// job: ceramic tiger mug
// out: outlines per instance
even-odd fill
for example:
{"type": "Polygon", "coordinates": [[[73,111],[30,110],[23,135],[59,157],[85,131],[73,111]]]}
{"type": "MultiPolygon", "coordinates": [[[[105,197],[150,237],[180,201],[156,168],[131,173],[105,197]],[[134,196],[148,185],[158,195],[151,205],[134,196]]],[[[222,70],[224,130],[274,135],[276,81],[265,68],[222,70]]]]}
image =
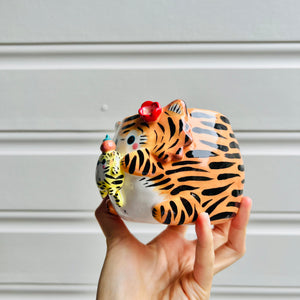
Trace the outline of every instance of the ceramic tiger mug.
{"type": "Polygon", "coordinates": [[[217,112],[199,109],[187,109],[185,102],[181,100],[176,100],[162,108],[158,102],[145,101],[136,114],[128,117],[116,124],[115,136],[112,141],[107,135],[101,146],[102,153],[99,158],[96,169],[96,180],[100,193],[103,198],[109,197],[110,201],[109,210],[127,220],[151,223],[159,223],[175,225],[193,223],[201,212],[208,212],[212,224],[222,223],[235,216],[239,208],[243,192],[244,178],[244,168],[237,140],[232,130],[229,120],[223,115],[217,112]]]}

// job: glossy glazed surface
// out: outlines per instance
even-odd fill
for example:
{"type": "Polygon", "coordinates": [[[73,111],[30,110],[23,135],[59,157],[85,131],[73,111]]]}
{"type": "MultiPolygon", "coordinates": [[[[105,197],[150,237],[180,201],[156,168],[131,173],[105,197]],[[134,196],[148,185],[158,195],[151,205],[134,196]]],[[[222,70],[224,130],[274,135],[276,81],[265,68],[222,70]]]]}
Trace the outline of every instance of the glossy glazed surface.
{"type": "MultiPolygon", "coordinates": [[[[220,113],[198,109],[187,109],[184,102],[180,100],[175,100],[161,110],[160,114],[153,120],[146,122],[144,117],[138,114],[126,118],[118,125],[114,139],[116,146],[116,151],[122,156],[120,168],[125,175],[124,186],[119,190],[124,200],[122,205],[117,204],[112,194],[110,198],[117,213],[125,219],[143,222],[157,222],[175,225],[194,222],[198,215],[203,211],[208,212],[213,224],[221,223],[232,217],[237,213],[242,195],[244,180],[244,168],[238,144],[228,119],[220,113]]],[[[147,102],[150,108],[142,110],[151,113],[151,103],[147,102]]]]}

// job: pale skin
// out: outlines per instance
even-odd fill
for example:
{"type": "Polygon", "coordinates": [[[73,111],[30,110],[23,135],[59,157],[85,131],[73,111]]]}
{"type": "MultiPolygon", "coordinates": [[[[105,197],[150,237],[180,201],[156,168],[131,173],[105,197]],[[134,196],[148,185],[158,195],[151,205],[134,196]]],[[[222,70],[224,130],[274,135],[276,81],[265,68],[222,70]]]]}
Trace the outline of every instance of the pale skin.
{"type": "Polygon", "coordinates": [[[188,225],[174,226],[169,226],[155,238],[146,245],[137,240],[129,231],[123,221],[117,216],[108,213],[105,201],[97,208],[95,215],[105,235],[107,244],[107,253],[100,277],[97,294],[97,299],[113,300],[124,299],[199,299],[204,300],[209,299],[213,275],[226,268],[241,258],[245,254],[246,228],[249,218],[252,202],[250,198],[244,197],[241,202],[241,206],[239,212],[235,218],[225,223],[215,226],[212,230],[207,213],[200,214],[195,224],[197,239],[193,241],[185,239],[185,233],[188,225]]]}

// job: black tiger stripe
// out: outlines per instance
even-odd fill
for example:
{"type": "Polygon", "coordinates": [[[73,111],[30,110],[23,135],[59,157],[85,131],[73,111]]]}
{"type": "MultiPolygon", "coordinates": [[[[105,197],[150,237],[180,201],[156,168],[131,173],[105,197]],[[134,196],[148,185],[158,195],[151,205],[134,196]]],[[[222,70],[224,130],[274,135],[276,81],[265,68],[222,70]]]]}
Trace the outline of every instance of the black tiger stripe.
{"type": "Polygon", "coordinates": [[[170,149],[177,145],[177,144],[179,141],[179,139],[178,139],[167,149],[170,149]]]}
{"type": "Polygon", "coordinates": [[[116,185],[124,183],[123,182],[123,180],[114,180],[116,181],[112,181],[112,184],[116,185]]]}
{"type": "Polygon", "coordinates": [[[127,125],[126,125],[120,129],[124,130],[127,129],[135,125],[137,123],[131,123],[127,125]]]}
{"type": "Polygon", "coordinates": [[[129,169],[129,173],[132,174],[134,173],[136,165],[136,160],[137,160],[136,156],[134,156],[131,162],[129,169]]]}
{"type": "Polygon", "coordinates": [[[130,130],[130,129],[123,131],[123,134],[125,134],[131,131],[130,130]]]}
{"type": "Polygon", "coordinates": [[[217,178],[219,180],[225,180],[231,178],[237,177],[241,176],[239,174],[229,173],[222,173],[224,174],[219,174],[217,178]]]}
{"type": "Polygon", "coordinates": [[[193,222],[195,222],[196,221],[198,217],[198,213],[195,206],[194,207],[194,215],[192,221],[193,222]]]}
{"type": "Polygon", "coordinates": [[[152,210],[152,213],[153,217],[156,217],[157,213],[157,211],[154,207],[152,210]]]}
{"type": "Polygon", "coordinates": [[[230,124],[230,122],[228,118],[222,115],[221,117],[220,115],[220,119],[225,123],[230,124]]]}
{"type": "Polygon", "coordinates": [[[185,215],[184,211],[181,211],[181,215],[180,219],[178,223],[178,225],[180,225],[184,224],[185,220],[185,215]]]}
{"type": "Polygon", "coordinates": [[[134,120],[140,117],[140,116],[141,115],[138,114],[134,115],[124,119],[123,123],[127,123],[126,122],[134,120]]]}
{"type": "Polygon", "coordinates": [[[230,184],[222,187],[206,189],[202,191],[202,194],[208,196],[215,196],[227,190],[232,184],[232,183],[230,184]]]}
{"type": "Polygon", "coordinates": [[[178,156],[182,151],[183,150],[181,146],[179,149],[178,147],[178,151],[177,149],[176,153],[178,156]]]}
{"type": "Polygon", "coordinates": [[[165,212],[164,206],[162,204],[160,207],[160,211],[161,217],[163,217],[165,212]]]}
{"type": "Polygon", "coordinates": [[[162,223],[166,224],[170,224],[171,222],[171,211],[169,210],[166,218],[164,222],[162,223]]]}
{"type": "Polygon", "coordinates": [[[174,185],[175,184],[171,184],[165,187],[159,189],[161,190],[167,190],[171,189],[174,185]]]}
{"type": "Polygon", "coordinates": [[[124,174],[123,176],[122,174],[118,176],[117,179],[124,178],[124,174]]]}
{"type": "Polygon", "coordinates": [[[139,169],[140,169],[144,162],[144,155],[142,151],[140,150],[137,151],[139,158],[139,169]]]}
{"type": "Polygon", "coordinates": [[[183,176],[185,177],[181,177],[177,179],[179,182],[192,181],[208,181],[213,179],[208,177],[202,176],[183,176]]]}
{"type": "Polygon", "coordinates": [[[159,159],[164,155],[165,151],[161,152],[158,156],[159,159]]]}
{"type": "Polygon", "coordinates": [[[209,199],[211,200],[208,200],[202,204],[202,207],[206,207],[208,203],[209,203],[214,199],[209,199]]]}
{"type": "Polygon", "coordinates": [[[145,187],[153,187],[162,185],[167,183],[171,181],[171,178],[167,178],[163,180],[147,186],[145,187]]]}
{"type": "Polygon", "coordinates": [[[169,156],[170,155],[166,154],[163,159],[166,160],[169,156]]]}
{"type": "Polygon", "coordinates": [[[156,142],[157,144],[158,139],[158,135],[155,129],[154,131],[156,138],[155,144],[156,142]]]}
{"type": "Polygon", "coordinates": [[[186,157],[191,158],[205,158],[210,157],[217,156],[217,154],[208,150],[192,150],[187,152],[186,153],[186,157]]]}
{"type": "Polygon", "coordinates": [[[221,134],[217,132],[217,136],[220,138],[226,139],[227,138],[221,135],[221,134]]]}
{"type": "Polygon", "coordinates": [[[199,188],[200,187],[195,187],[187,185],[183,185],[179,186],[175,188],[171,191],[171,195],[176,195],[180,193],[181,192],[188,190],[194,190],[199,188]]]}
{"type": "Polygon", "coordinates": [[[188,135],[186,135],[185,138],[185,144],[189,143],[187,142],[190,141],[192,140],[190,136],[188,135]]]}
{"type": "Polygon", "coordinates": [[[157,152],[162,149],[165,145],[165,143],[164,143],[154,152],[157,152]]]}
{"type": "Polygon", "coordinates": [[[226,158],[235,159],[240,159],[241,157],[242,156],[238,153],[226,153],[225,156],[226,158]]]}
{"type": "Polygon", "coordinates": [[[193,211],[193,209],[189,201],[186,199],[182,197],[180,197],[180,199],[189,217],[192,215],[193,211]]]}
{"type": "Polygon", "coordinates": [[[118,179],[108,174],[105,174],[105,178],[106,177],[110,179],[118,179]]]}
{"type": "Polygon", "coordinates": [[[172,166],[186,165],[193,164],[199,164],[199,161],[192,161],[188,160],[190,161],[181,161],[172,163],[172,166]]]}
{"type": "Polygon", "coordinates": [[[130,154],[126,154],[125,157],[125,162],[126,168],[128,165],[130,160],[129,155],[130,154]]]}
{"type": "Polygon", "coordinates": [[[200,197],[196,194],[192,192],[190,193],[191,195],[192,196],[196,199],[199,204],[201,203],[201,201],[200,197]]]}
{"type": "Polygon", "coordinates": [[[143,121],[140,125],[144,126],[148,128],[150,128],[148,123],[144,122],[143,121]]]}
{"type": "Polygon", "coordinates": [[[150,167],[150,161],[151,160],[147,159],[144,169],[142,173],[142,175],[147,175],[149,173],[150,167]]]}
{"type": "Polygon", "coordinates": [[[170,130],[170,136],[169,140],[174,136],[176,129],[176,127],[171,117],[168,117],[168,121],[170,130]]]}
{"type": "Polygon", "coordinates": [[[190,116],[196,118],[207,118],[209,119],[214,118],[215,120],[215,116],[214,115],[210,115],[202,112],[194,112],[190,113],[190,116]]]}
{"type": "Polygon", "coordinates": [[[235,134],[234,133],[230,133],[230,137],[233,138],[235,138],[235,134]]]}
{"type": "Polygon", "coordinates": [[[137,129],[138,129],[143,133],[144,132],[142,128],[141,127],[137,127],[137,129]]]}
{"type": "Polygon", "coordinates": [[[157,166],[161,169],[164,170],[164,168],[160,162],[157,162],[157,166]]]}
{"type": "Polygon", "coordinates": [[[181,118],[179,121],[179,134],[182,132],[183,128],[183,122],[181,118]]]}
{"type": "Polygon", "coordinates": [[[227,196],[225,197],[224,197],[220,199],[206,209],[206,211],[209,215],[214,211],[216,207],[226,199],[229,197],[227,196]]]}
{"type": "Polygon", "coordinates": [[[210,218],[211,221],[215,221],[218,220],[231,218],[237,215],[235,214],[237,213],[231,212],[224,212],[217,214],[211,217],[210,218]]]}
{"type": "Polygon", "coordinates": [[[165,129],[163,125],[159,123],[157,123],[163,132],[164,133],[165,133],[165,129]]]}
{"type": "Polygon", "coordinates": [[[230,202],[225,206],[230,207],[235,207],[240,208],[240,204],[241,206],[240,202],[230,202]]]}
{"type": "Polygon", "coordinates": [[[153,162],[152,164],[152,174],[155,174],[156,170],[155,164],[153,162]]]}
{"type": "Polygon", "coordinates": [[[232,196],[237,197],[241,196],[243,194],[243,190],[233,190],[232,192],[232,196]]]}
{"type": "Polygon", "coordinates": [[[244,165],[238,165],[238,170],[240,171],[244,171],[244,165]]]}
{"type": "Polygon", "coordinates": [[[234,141],[229,144],[230,148],[238,148],[239,150],[239,145],[235,142],[234,141]]]}
{"type": "Polygon", "coordinates": [[[182,167],[177,169],[169,170],[166,171],[166,175],[170,175],[175,173],[184,172],[190,171],[203,172],[208,172],[208,171],[203,169],[190,167],[186,166],[187,167],[182,167]]]}
{"type": "Polygon", "coordinates": [[[213,169],[223,169],[228,168],[235,164],[236,163],[230,162],[211,162],[209,165],[210,168],[213,169]]]}
{"type": "Polygon", "coordinates": [[[164,176],[165,175],[161,174],[159,175],[158,175],[152,178],[149,178],[148,181],[153,181],[162,179],[164,176]]]}
{"type": "Polygon", "coordinates": [[[150,154],[150,153],[148,149],[146,147],[145,150],[146,151],[149,156],[150,154]]]}
{"type": "Polygon", "coordinates": [[[224,125],[219,123],[216,123],[214,126],[215,129],[220,130],[228,130],[227,126],[224,125]]]}
{"type": "Polygon", "coordinates": [[[170,205],[173,212],[174,218],[175,219],[177,215],[178,211],[176,203],[174,201],[170,201],[170,205]]]}

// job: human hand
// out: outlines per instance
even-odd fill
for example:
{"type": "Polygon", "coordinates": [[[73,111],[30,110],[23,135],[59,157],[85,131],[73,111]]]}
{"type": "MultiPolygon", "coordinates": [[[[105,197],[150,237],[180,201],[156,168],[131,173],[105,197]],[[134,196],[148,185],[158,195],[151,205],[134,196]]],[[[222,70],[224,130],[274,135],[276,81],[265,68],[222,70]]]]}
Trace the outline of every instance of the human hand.
{"type": "Polygon", "coordinates": [[[186,240],[184,236],[188,225],[174,226],[169,226],[155,238],[146,245],[137,240],[128,230],[123,221],[117,216],[108,213],[105,201],[97,208],[95,215],[106,237],[107,245],[107,251],[98,286],[97,299],[115,299],[209,299],[213,275],[230,265],[242,257],[245,252],[246,226],[248,222],[251,206],[251,199],[245,196],[241,202],[241,206],[239,212],[235,218],[223,224],[217,225],[211,230],[207,214],[200,214],[195,224],[197,239],[193,241],[186,240]]]}

